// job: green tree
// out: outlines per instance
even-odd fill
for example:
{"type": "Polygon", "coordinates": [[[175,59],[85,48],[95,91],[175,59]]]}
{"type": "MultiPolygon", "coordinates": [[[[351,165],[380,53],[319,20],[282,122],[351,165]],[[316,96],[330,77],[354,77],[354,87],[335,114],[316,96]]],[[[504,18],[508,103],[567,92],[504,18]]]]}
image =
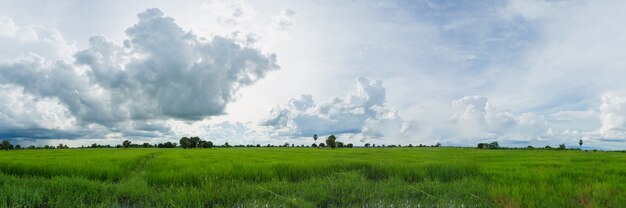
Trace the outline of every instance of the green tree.
{"type": "Polygon", "coordinates": [[[7,150],[11,149],[12,143],[11,145],[10,141],[6,140],[3,140],[2,143],[1,147],[3,150],[7,150]]]}
{"type": "Polygon", "coordinates": [[[199,146],[201,139],[198,137],[197,136],[189,138],[189,144],[190,148],[194,148],[199,147],[199,146]]]}
{"type": "Polygon", "coordinates": [[[336,146],[339,148],[343,148],[344,147],[344,143],[342,142],[336,142],[336,146]]]}
{"type": "Polygon", "coordinates": [[[326,140],[326,145],[334,149],[335,148],[337,147],[336,144],[337,146],[336,141],[336,137],[334,135],[330,135],[326,140]]]}
{"type": "Polygon", "coordinates": [[[583,141],[584,140],[580,139],[579,142],[580,149],[582,149],[583,141]]]}
{"type": "Polygon", "coordinates": [[[177,145],[176,144],[168,141],[169,142],[165,142],[163,145],[163,148],[173,148],[177,145]]]}
{"type": "Polygon", "coordinates": [[[187,148],[191,148],[190,145],[190,139],[187,137],[182,137],[179,141],[181,147],[186,149],[187,148]]]}
{"type": "Polygon", "coordinates": [[[126,148],[130,147],[131,143],[132,142],[128,140],[124,140],[126,141],[123,141],[122,145],[125,149],[126,148]]]}
{"type": "Polygon", "coordinates": [[[210,141],[201,141],[200,144],[201,147],[204,148],[211,148],[213,147],[213,143],[210,141]]]}

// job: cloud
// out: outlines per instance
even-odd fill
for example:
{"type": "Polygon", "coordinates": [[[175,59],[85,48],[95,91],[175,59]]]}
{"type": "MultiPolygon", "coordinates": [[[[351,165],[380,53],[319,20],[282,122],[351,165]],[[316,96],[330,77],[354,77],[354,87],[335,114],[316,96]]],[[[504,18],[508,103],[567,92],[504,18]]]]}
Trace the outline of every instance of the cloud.
{"type": "Polygon", "coordinates": [[[217,21],[226,24],[238,24],[242,22],[251,20],[255,17],[256,13],[254,9],[250,5],[243,1],[239,0],[214,0],[209,3],[203,3],[201,8],[215,14],[217,21]]]}
{"type": "Polygon", "coordinates": [[[612,94],[605,94],[602,98],[602,103],[600,106],[600,115],[601,127],[597,130],[598,136],[604,139],[626,139],[626,98],[612,94]]]}
{"type": "Polygon", "coordinates": [[[465,138],[469,140],[482,139],[491,139],[524,140],[531,141],[541,139],[548,133],[549,129],[548,124],[544,117],[530,112],[516,114],[506,111],[500,111],[490,105],[488,99],[482,96],[467,96],[453,101],[452,105],[457,111],[452,120],[456,131],[456,137],[465,138]]]}
{"type": "Polygon", "coordinates": [[[54,60],[67,58],[76,51],[75,44],[76,43],[65,40],[61,34],[57,30],[41,26],[36,26],[32,25],[28,26],[22,26],[16,25],[12,18],[0,16],[0,46],[0,57],[14,57],[26,55],[30,53],[36,53],[41,56],[54,60]]]}
{"type": "Polygon", "coordinates": [[[314,134],[322,135],[337,134],[359,134],[364,138],[374,139],[396,137],[405,133],[408,128],[407,124],[400,118],[395,110],[385,105],[385,90],[382,86],[382,82],[377,80],[372,80],[362,77],[356,77],[356,91],[343,99],[335,97],[321,103],[315,103],[311,95],[302,95],[298,98],[290,99],[286,105],[277,106],[271,110],[268,116],[258,124],[271,128],[277,135],[297,137],[308,137],[314,134]]]}
{"type": "MultiPolygon", "coordinates": [[[[233,40],[224,37],[214,36],[208,39],[197,36],[180,28],[172,18],[166,16],[158,9],[149,9],[137,15],[140,21],[126,30],[127,39],[123,45],[118,45],[102,35],[94,36],[89,39],[89,47],[74,54],[75,62],[65,60],[53,61],[34,54],[0,63],[0,84],[18,88],[34,103],[49,102],[56,103],[72,119],[82,126],[96,124],[108,127],[113,131],[120,129],[133,130],[121,126],[133,122],[149,122],[156,120],[176,119],[193,121],[224,114],[225,107],[234,100],[234,95],[242,88],[253,84],[271,71],[279,68],[274,54],[266,54],[257,49],[239,45],[233,40]]],[[[13,122],[20,123],[19,114],[6,116],[13,122]]],[[[136,128],[151,131],[159,130],[142,124],[136,128]]],[[[0,110],[5,115],[13,109],[8,107],[0,110]]]]}
{"type": "Polygon", "coordinates": [[[280,12],[280,14],[272,16],[272,22],[274,28],[282,31],[290,29],[296,22],[295,16],[296,14],[293,10],[289,9],[285,9],[280,12]]]}

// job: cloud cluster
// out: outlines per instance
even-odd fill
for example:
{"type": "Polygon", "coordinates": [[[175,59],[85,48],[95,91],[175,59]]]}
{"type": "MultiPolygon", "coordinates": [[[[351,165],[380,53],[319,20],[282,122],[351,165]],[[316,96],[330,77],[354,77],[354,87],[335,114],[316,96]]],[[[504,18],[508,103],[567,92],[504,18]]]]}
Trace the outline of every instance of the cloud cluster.
{"type": "MultiPolygon", "coordinates": [[[[218,36],[206,39],[185,31],[176,24],[172,18],[166,16],[158,9],[149,9],[137,15],[140,21],[126,30],[127,39],[123,45],[118,45],[101,35],[89,38],[89,48],[77,52],[73,55],[74,63],[63,60],[53,61],[34,54],[22,58],[0,62],[0,85],[18,88],[37,102],[56,102],[68,111],[64,113],[83,125],[96,124],[114,129],[125,122],[138,122],[167,119],[196,120],[223,114],[227,104],[233,101],[233,96],[243,87],[248,86],[263,78],[268,72],[279,68],[274,54],[266,54],[254,48],[244,47],[230,39],[218,36]]],[[[18,116],[9,116],[13,122],[19,123],[18,116]]],[[[3,108],[0,112],[6,112],[10,112],[12,108],[3,108]]]]}
{"type": "Polygon", "coordinates": [[[22,26],[16,25],[12,19],[8,17],[0,16],[0,46],[0,57],[16,57],[26,55],[32,52],[36,52],[38,55],[55,60],[64,58],[76,51],[74,43],[66,40],[63,37],[57,30],[41,26],[22,26]]]}
{"type": "Polygon", "coordinates": [[[311,95],[302,95],[298,98],[290,99],[286,105],[277,106],[271,110],[269,115],[261,121],[259,125],[271,128],[273,132],[279,135],[297,137],[308,137],[314,134],[322,135],[337,134],[360,134],[365,138],[373,138],[396,137],[405,133],[408,129],[408,125],[400,118],[395,110],[385,105],[385,90],[382,86],[382,82],[377,80],[372,80],[362,77],[356,77],[356,91],[343,99],[335,97],[321,103],[315,103],[311,95]]]}
{"type": "Polygon", "coordinates": [[[482,96],[467,96],[453,101],[452,106],[458,111],[453,117],[453,122],[456,126],[457,136],[472,139],[492,139],[496,138],[514,140],[524,140],[531,141],[539,139],[545,136],[550,131],[548,124],[544,117],[530,112],[520,114],[516,114],[506,111],[500,111],[490,105],[487,98],[482,96]]]}
{"type": "Polygon", "coordinates": [[[619,96],[611,94],[607,94],[602,97],[602,103],[600,107],[600,114],[601,126],[597,132],[599,137],[607,139],[626,139],[626,98],[619,96]]]}

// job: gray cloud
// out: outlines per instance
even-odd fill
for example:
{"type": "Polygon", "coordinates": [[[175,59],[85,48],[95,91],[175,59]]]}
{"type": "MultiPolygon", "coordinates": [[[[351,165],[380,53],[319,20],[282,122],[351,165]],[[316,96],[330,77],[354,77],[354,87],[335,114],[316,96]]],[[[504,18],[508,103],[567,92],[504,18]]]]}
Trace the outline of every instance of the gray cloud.
{"type": "MultiPolygon", "coordinates": [[[[101,35],[89,38],[89,47],[74,54],[75,63],[64,60],[54,62],[34,54],[24,57],[0,63],[0,85],[17,87],[36,99],[47,99],[56,101],[66,108],[71,116],[84,126],[94,124],[105,126],[113,130],[126,128],[128,134],[145,134],[150,131],[168,130],[160,126],[148,125],[149,121],[166,119],[197,120],[224,114],[225,107],[233,100],[233,96],[243,87],[251,85],[271,71],[279,68],[274,54],[266,54],[257,49],[239,45],[233,40],[218,36],[206,39],[185,31],[176,24],[172,18],[166,16],[158,9],[149,9],[137,15],[140,21],[126,30],[127,39],[123,45],[118,45],[101,35]],[[133,127],[119,127],[127,121],[147,124],[134,124],[141,132],[130,131],[133,127]]],[[[10,108],[3,108],[0,112],[12,111],[10,108]]]]}

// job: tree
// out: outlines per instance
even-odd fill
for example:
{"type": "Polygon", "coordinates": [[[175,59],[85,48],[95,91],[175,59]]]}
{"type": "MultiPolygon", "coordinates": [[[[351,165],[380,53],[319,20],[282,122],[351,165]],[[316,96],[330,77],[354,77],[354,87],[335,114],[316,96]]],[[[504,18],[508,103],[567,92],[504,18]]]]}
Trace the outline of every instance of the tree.
{"type": "Polygon", "coordinates": [[[497,141],[493,141],[495,142],[491,142],[489,145],[489,148],[492,149],[498,149],[499,147],[499,145],[497,141]]]}
{"type": "Polygon", "coordinates": [[[325,143],[320,143],[319,146],[320,147],[322,148],[326,146],[325,143]]]}
{"type": "Polygon", "coordinates": [[[194,148],[199,147],[199,144],[201,140],[200,138],[196,136],[197,137],[193,137],[189,138],[189,142],[190,148],[194,148]]]}
{"type": "Polygon", "coordinates": [[[225,142],[224,147],[230,147],[230,146],[228,142],[225,142]]]}
{"type": "Polygon", "coordinates": [[[125,149],[126,148],[130,147],[131,143],[132,142],[128,140],[124,140],[126,141],[123,141],[122,145],[125,149]]]}
{"type": "Polygon", "coordinates": [[[562,150],[566,149],[566,148],[565,144],[559,144],[559,148],[557,149],[562,150]]]}
{"type": "Polygon", "coordinates": [[[579,145],[582,150],[583,141],[581,138],[579,141],[579,145]]]}
{"type": "Polygon", "coordinates": [[[210,141],[201,141],[202,145],[200,146],[203,148],[211,148],[213,147],[213,143],[210,141]]]}
{"type": "MultiPolygon", "coordinates": [[[[314,141],[315,145],[318,138],[318,135],[316,134],[315,133],[313,137],[314,141]]],[[[316,146],[317,146],[317,145],[316,144],[316,146]]]]}
{"type": "Polygon", "coordinates": [[[366,143],[364,146],[367,148],[370,147],[370,143],[366,143]]]}
{"type": "Polygon", "coordinates": [[[353,144],[351,143],[349,143],[345,146],[348,148],[352,148],[353,146],[353,144]]]}
{"type": "Polygon", "coordinates": [[[16,144],[15,147],[15,149],[21,149],[21,145],[20,144],[16,144]]]}
{"type": "Polygon", "coordinates": [[[190,145],[190,139],[187,137],[182,137],[179,141],[181,147],[186,149],[187,148],[191,148],[190,145]]]}
{"type": "Polygon", "coordinates": [[[150,144],[148,143],[144,143],[143,142],[142,147],[146,148],[150,147],[150,144]]]}
{"type": "Polygon", "coordinates": [[[10,141],[6,140],[3,140],[2,143],[1,147],[3,150],[7,150],[11,149],[12,143],[11,145],[10,141]]]}
{"type": "Polygon", "coordinates": [[[336,146],[339,148],[343,148],[344,147],[344,143],[342,142],[336,142],[336,146]]]}
{"type": "Polygon", "coordinates": [[[317,145],[318,144],[314,143],[310,146],[315,147],[317,147],[317,145]]]}
{"type": "Polygon", "coordinates": [[[174,148],[176,146],[175,143],[169,142],[170,141],[166,142],[162,145],[164,149],[165,148],[174,148]]]}
{"type": "Polygon", "coordinates": [[[337,146],[336,141],[336,137],[334,135],[330,135],[326,140],[326,145],[334,149],[335,148],[337,147],[336,144],[337,146]]]}

